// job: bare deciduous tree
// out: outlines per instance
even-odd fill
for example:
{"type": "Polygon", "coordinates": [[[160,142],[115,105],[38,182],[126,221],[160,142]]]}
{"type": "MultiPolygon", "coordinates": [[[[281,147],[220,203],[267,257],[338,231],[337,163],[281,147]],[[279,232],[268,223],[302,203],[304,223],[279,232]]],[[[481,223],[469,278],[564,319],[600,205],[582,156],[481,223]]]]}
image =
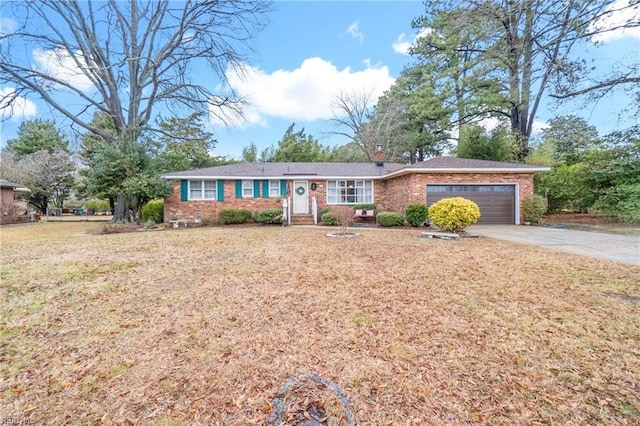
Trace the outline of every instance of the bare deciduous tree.
{"type": "Polygon", "coordinates": [[[381,145],[386,154],[386,158],[391,160],[399,158],[402,154],[401,149],[394,143],[393,134],[404,124],[400,116],[402,112],[400,109],[388,109],[374,121],[374,96],[373,91],[363,91],[359,93],[339,93],[333,105],[333,113],[334,117],[330,120],[335,129],[329,133],[336,135],[345,136],[358,146],[363,152],[369,162],[373,162],[375,158],[375,153],[379,144],[381,145]]]}
{"type": "MultiPolygon", "coordinates": [[[[263,18],[269,7],[267,0],[185,1],[123,1],[111,0],[102,2],[66,1],[36,1],[7,2],[2,8],[11,8],[11,19],[17,22],[17,28],[13,31],[0,34],[0,85],[14,88],[0,98],[0,105],[9,109],[17,99],[35,95],[69,119],[73,124],[97,134],[109,141],[116,142],[113,135],[97,127],[90,121],[93,113],[102,112],[111,117],[116,131],[116,138],[137,139],[141,131],[147,129],[159,106],[175,111],[182,109],[202,111],[223,117],[222,108],[239,111],[243,101],[228,89],[215,92],[226,81],[225,72],[230,68],[241,69],[251,50],[250,42],[265,23],[263,18]],[[211,76],[218,77],[219,81],[212,80],[211,76]]],[[[125,220],[124,208],[127,194],[120,194],[115,219],[125,220]]]]}
{"type": "Polygon", "coordinates": [[[0,174],[3,178],[20,183],[28,187],[30,191],[27,196],[27,202],[44,214],[51,201],[57,207],[62,209],[64,200],[69,197],[74,181],[76,167],[68,152],[62,149],[55,149],[51,151],[43,150],[17,157],[12,152],[2,152],[0,159],[0,174]]]}

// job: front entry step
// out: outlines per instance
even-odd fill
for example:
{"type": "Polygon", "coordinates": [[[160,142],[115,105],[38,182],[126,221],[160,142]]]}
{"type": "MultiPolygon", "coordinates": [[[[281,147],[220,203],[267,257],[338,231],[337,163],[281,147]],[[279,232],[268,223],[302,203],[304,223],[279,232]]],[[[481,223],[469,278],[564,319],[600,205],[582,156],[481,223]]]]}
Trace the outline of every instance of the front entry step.
{"type": "Polygon", "coordinates": [[[314,225],[313,218],[314,217],[310,214],[306,215],[292,215],[291,218],[291,224],[294,225],[314,225]]]}

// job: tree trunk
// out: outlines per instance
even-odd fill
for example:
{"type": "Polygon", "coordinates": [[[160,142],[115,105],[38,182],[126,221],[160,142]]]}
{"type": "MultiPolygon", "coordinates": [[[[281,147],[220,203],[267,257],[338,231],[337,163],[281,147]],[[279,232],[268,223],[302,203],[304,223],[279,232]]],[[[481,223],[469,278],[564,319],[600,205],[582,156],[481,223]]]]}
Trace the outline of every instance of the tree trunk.
{"type": "Polygon", "coordinates": [[[114,214],[112,221],[116,223],[129,223],[131,220],[129,213],[129,210],[127,206],[127,198],[126,194],[118,194],[116,202],[116,206],[114,214]]]}

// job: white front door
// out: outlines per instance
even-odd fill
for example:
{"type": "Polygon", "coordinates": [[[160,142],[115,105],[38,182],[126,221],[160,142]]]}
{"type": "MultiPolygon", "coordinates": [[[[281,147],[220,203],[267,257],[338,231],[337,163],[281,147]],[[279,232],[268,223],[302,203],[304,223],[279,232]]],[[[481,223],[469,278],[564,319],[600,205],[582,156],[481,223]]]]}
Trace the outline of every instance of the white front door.
{"type": "Polygon", "coordinates": [[[309,212],[308,182],[309,181],[293,181],[293,214],[308,214],[309,212]]]}

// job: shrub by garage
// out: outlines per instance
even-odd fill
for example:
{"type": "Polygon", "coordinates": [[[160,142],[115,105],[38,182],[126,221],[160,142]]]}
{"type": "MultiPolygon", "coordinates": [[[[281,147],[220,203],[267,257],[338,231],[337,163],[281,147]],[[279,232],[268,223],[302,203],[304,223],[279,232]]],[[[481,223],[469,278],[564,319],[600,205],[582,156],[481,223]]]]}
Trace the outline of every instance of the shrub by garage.
{"type": "Polygon", "coordinates": [[[470,200],[460,197],[455,197],[451,198],[446,198],[439,201],[429,207],[428,212],[431,223],[446,231],[451,232],[461,233],[471,225],[477,222],[480,217],[480,210],[476,203],[470,200]]]}

